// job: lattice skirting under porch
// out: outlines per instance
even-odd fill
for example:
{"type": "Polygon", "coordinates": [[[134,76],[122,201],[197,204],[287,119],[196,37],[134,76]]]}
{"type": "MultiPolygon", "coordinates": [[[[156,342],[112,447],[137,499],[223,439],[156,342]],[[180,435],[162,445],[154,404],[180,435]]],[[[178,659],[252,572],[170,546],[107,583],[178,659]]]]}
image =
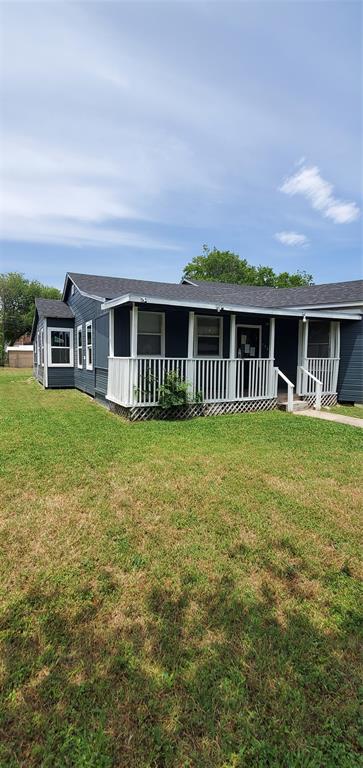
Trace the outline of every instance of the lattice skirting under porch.
{"type": "Polygon", "coordinates": [[[154,419],[163,420],[183,420],[195,417],[252,412],[255,411],[266,411],[277,407],[277,402],[276,397],[272,399],[247,401],[195,404],[191,404],[187,407],[164,409],[157,407],[146,406],[126,407],[110,402],[109,406],[111,411],[132,421],[137,421],[154,419]]]}
{"type": "MultiPolygon", "coordinates": [[[[333,406],[337,404],[337,394],[331,394],[327,393],[325,394],[323,393],[321,397],[321,406],[326,407],[333,406]]],[[[302,399],[309,404],[310,407],[315,407],[315,402],[316,398],[315,394],[308,396],[304,396],[302,399]]]]}

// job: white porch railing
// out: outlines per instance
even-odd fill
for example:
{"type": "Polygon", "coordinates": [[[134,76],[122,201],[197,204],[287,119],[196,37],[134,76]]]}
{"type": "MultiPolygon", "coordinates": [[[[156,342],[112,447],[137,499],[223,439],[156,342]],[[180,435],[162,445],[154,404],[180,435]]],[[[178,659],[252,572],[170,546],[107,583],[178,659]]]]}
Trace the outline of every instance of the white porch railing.
{"type": "Polygon", "coordinates": [[[299,391],[301,395],[314,395],[316,388],[314,379],[316,379],[322,384],[322,393],[336,394],[337,390],[337,385],[339,365],[339,358],[304,358],[298,369],[299,383],[299,391]]]}
{"type": "Polygon", "coordinates": [[[278,388],[278,376],[284,381],[287,386],[287,411],[292,413],[293,409],[293,405],[294,385],[282,371],[277,367],[274,370],[276,378],[276,392],[278,388]]]}
{"type": "Polygon", "coordinates": [[[313,374],[308,370],[301,366],[300,369],[304,379],[307,381],[306,389],[309,389],[310,391],[306,393],[306,395],[315,397],[315,404],[314,406],[316,410],[321,410],[322,390],[322,382],[313,374]]]}
{"type": "Polygon", "coordinates": [[[184,381],[189,383],[190,398],[194,399],[199,393],[203,402],[221,402],[226,401],[268,399],[276,396],[276,377],[274,373],[274,362],[272,358],[232,359],[191,358],[131,358],[109,357],[108,382],[107,398],[116,403],[127,406],[158,405],[160,386],[164,384],[166,374],[173,371],[184,381]]]}

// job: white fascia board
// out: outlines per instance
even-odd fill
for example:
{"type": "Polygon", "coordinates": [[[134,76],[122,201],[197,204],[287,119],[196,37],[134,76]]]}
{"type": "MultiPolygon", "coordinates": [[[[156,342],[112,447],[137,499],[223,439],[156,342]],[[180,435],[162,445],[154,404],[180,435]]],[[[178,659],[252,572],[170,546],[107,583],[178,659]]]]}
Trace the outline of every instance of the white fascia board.
{"type": "Polygon", "coordinates": [[[350,302],[338,303],[315,305],[300,305],[291,307],[294,309],[303,309],[308,310],[309,308],[314,309],[323,309],[327,311],[330,309],[334,310],[335,309],[342,309],[345,307],[349,308],[351,307],[355,307],[363,309],[363,300],[358,302],[350,302]]]}
{"type": "Polygon", "coordinates": [[[167,299],[159,297],[154,297],[142,296],[128,293],[114,299],[104,302],[101,306],[101,310],[108,310],[115,307],[134,302],[136,303],[183,307],[197,309],[204,309],[216,311],[225,311],[243,314],[263,315],[272,316],[282,316],[313,317],[335,319],[360,319],[362,315],[343,313],[300,310],[294,309],[283,309],[252,307],[251,306],[223,304],[167,299]]]}

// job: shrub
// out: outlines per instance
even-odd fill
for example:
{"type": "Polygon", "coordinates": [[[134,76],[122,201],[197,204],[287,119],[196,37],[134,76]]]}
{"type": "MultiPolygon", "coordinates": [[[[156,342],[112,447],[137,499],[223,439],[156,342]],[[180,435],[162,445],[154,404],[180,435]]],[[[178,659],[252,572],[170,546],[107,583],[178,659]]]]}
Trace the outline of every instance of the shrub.
{"type": "Polygon", "coordinates": [[[184,406],[191,402],[201,402],[202,398],[200,393],[197,393],[194,399],[190,396],[190,385],[181,379],[179,375],[176,371],[171,371],[165,375],[163,384],[159,388],[159,405],[163,408],[168,409],[173,407],[184,406]]]}

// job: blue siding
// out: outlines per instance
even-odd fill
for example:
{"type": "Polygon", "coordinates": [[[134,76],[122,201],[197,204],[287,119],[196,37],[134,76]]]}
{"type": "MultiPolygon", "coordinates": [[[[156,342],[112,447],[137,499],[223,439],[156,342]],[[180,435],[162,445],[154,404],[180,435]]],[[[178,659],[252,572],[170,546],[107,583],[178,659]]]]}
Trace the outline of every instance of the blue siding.
{"type": "Polygon", "coordinates": [[[338,388],[338,400],[342,402],[350,402],[363,403],[363,320],[359,321],[341,322],[340,367],[339,365],[338,388]]]}
{"type": "Polygon", "coordinates": [[[71,367],[48,367],[48,388],[74,388],[74,369],[71,367]]]}
{"type": "Polygon", "coordinates": [[[108,312],[101,312],[101,302],[81,295],[76,288],[74,295],[69,297],[67,302],[74,312],[75,346],[74,386],[79,389],[93,396],[95,395],[97,381],[97,388],[102,387],[100,391],[105,393],[107,388],[107,372],[108,362],[105,353],[105,349],[108,348],[108,312]],[[87,370],[86,365],[86,323],[91,320],[92,321],[93,333],[93,370],[87,370]],[[82,351],[83,365],[82,369],[78,369],[77,330],[78,325],[82,325],[82,351]],[[100,318],[106,318],[104,324],[101,328],[100,318]],[[98,367],[103,368],[103,374],[98,372],[98,367]],[[99,355],[97,346],[101,346],[101,351],[99,355]],[[98,366],[99,358],[102,362],[102,366],[98,366]]]}

